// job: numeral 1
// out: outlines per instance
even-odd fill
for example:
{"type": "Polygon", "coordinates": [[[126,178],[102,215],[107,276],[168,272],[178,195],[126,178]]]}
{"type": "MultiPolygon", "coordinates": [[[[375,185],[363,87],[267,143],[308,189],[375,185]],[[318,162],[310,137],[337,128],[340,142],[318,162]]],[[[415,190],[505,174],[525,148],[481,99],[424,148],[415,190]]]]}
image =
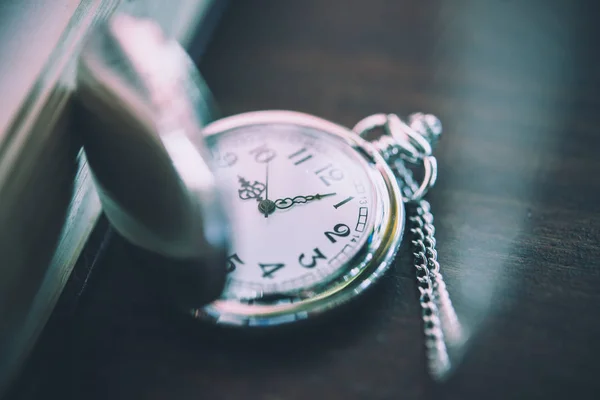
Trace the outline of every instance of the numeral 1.
{"type": "Polygon", "coordinates": [[[342,206],[350,201],[355,198],[353,196],[349,196],[349,197],[345,199],[334,205],[333,205],[336,209],[342,206]]]}

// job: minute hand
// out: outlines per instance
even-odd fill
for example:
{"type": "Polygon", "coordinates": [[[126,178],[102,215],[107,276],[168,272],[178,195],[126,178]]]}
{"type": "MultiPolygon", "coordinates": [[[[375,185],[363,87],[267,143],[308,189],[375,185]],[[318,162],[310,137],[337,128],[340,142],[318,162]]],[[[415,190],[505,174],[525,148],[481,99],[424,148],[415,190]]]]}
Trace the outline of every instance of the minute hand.
{"type": "Polygon", "coordinates": [[[325,194],[320,194],[304,196],[296,196],[292,198],[288,197],[274,200],[275,206],[279,209],[286,209],[291,207],[295,204],[301,204],[309,202],[315,200],[319,200],[325,197],[332,196],[337,193],[327,193],[325,194]]]}

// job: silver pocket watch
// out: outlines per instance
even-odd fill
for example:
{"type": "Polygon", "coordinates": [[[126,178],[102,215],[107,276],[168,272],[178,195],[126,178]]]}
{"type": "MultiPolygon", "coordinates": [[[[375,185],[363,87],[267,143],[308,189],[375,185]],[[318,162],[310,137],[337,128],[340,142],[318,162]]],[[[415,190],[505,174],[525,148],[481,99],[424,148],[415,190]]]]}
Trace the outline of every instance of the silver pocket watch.
{"type": "MultiPolygon", "coordinates": [[[[128,128],[119,134],[131,137],[128,150],[114,145],[98,128],[94,141],[122,153],[91,150],[97,157],[89,160],[106,215],[118,231],[131,242],[171,257],[201,256],[227,267],[226,283],[220,297],[209,305],[189,309],[193,317],[221,325],[251,328],[290,324],[323,314],[354,299],[377,282],[391,266],[404,235],[413,245],[430,371],[435,378],[443,378],[451,367],[445,343],[460,340],[460,326],[438,267],[433,218],[424,196],[437,180],[437,162],[431,151],[441,134],[441,122],[431,114],[412,114],[406,122],[394,114],[377,114],[364,118],[351,129],[312,115],[289,111],[272,110],[251,112],[219,119],[200,129],[198,121],[206,106],[199,95],[202,83],[193,64],[174,43],[161,37],[156,26],[119,14],[84,48],[78,81],[80,96],[94,115],[104,113],[128,128]],[[145,148],[142,160],[161,159],[160,175],[176,181],[171,186],[177,195],[163,199],[162,184],[151,194],[115,184],[104,171],[104,156],[113,166],[121,155],[124,166],[135,172],[139,164],[128,155],[145,148]],[[179,223],[142,213],[130,204],[152,203],[176,205],[179,223]],[[423,178],[415,179],[411,171],[416,169],[423,178]],[[383,133],[368,141],[376,129],[383,133]],[[411,230],[405,235],[405,224],[411,230]]],[[[148,191],[154,187],[138,185],[148,191]]]]}
{"type": "MultiPolygon", "coordinates": [[[[227,185],[232,195],[227,204],[231,220],[232,244],[228,259],[228,280],[221,298],[207,307],[196,311],[196,316],[211,319],[220,324],[260,326],[282,324],[309,318],[348,301],[372,285],[390,266],[402,239],[405,222],[405,209],[399,183],[392,169],[395,159],[400,160],[411,145],[413,160],[425,163],[431,171],[421,185],[423,194],[435,181],[435,159],[431,155],[431,147],[425,138],[395,116],[384,116],[387,137],[373,144],[360,137],[374,127],[373,116],[361,121],[355,131],[314,116],[290,111],[259,111],[231,116],[211,123],[203,130],[223,183],[227,185]]],[[[427,131],[439,135],[439,124],[435,117],[422,115],[417,118],[432,122],[427,131]]]]}
{"type": "Polygon", "coordinates": [[[226,203],[231,219],[232,242],[227,261],[228,278],[222,297],[207,306],[193,311],[195,317],[226,325],[255,327],[287,324],[311,318],[348,302],[368,289],[391,267],[402,240],[407,219],[414,251],[430,371],[435,378],[443,378],[451,367],[445,343],[460,341],[460,326],[440,272],[435,247],[433,220],[429,204],[423,198],[437,179],[437,162],[431,151],[441,133],[441,123],[434,115],[418,113],[411,115],[407,124],[394,114],[377,114],[363,118],[352,130],[313,115],[290,111],[271,110],[245,113],[217,120],[202,129],[220,177],[231,195],[226,203]],[[423,177],[418,183],[407,166],[421,168],[423,177]],[[383,130],[383,135],[372,141],[364,139],[375,129],[383,130]]]}

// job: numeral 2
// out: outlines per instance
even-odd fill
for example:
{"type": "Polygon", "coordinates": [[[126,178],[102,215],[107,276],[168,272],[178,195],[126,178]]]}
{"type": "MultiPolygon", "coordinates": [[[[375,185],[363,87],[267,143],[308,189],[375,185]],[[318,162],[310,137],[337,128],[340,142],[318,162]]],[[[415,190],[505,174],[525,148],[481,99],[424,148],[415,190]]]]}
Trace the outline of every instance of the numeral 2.
{"type": "Polygon", "coordinates": [[[308,264],[303,261],[307,257],[304,253],[300,254],[298,260],[301,266],[305,267],[306,268],[313,268],[317,265],[317,261],[318,259],[322,259],[326,260],[327,258],[318,248],[314,248],[316,249],[313,249],[314,255],[311,256],[311,260],[308,264]]]}
{"type": "Polygon", "coordinates": [[[338,224],[334,226],[333,231],[328,231],[324,232],[325,236],[333,243],[336,243],[337,240],[336,240],[335,236],[342,237],[346,237],[350,235],[350,229],[347,225],[343,224],[338,224]]]}
{"type": "Polygon", "coordinates": [[[284,268],[285,264],[281,263],[264,264],[260,263],[259,264],[259,265],[263,273],[262,276],[264,278],[273,278],[273,274],[277,271],[282,268],[284,268]]]}

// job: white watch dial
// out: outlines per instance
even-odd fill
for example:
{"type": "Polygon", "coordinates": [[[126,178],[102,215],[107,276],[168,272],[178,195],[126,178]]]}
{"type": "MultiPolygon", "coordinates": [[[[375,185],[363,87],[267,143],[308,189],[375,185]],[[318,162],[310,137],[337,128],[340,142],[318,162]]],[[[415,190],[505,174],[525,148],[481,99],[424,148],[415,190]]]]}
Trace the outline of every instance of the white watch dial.
{"type": "Polygon", "coordinates": [[[362,157],[346,143],[321,131],[289,124],[274,124],[241,127],[211,137],[214,158],[227,184],[234,188],[235,199],[230,200],[233,239],[230,253],[228,282],[222,298],[247,300],[305,290],[336,277],[347,268],[347,261],[357,253],[369,238],[373,224],[375,192],[362,157]]]}

